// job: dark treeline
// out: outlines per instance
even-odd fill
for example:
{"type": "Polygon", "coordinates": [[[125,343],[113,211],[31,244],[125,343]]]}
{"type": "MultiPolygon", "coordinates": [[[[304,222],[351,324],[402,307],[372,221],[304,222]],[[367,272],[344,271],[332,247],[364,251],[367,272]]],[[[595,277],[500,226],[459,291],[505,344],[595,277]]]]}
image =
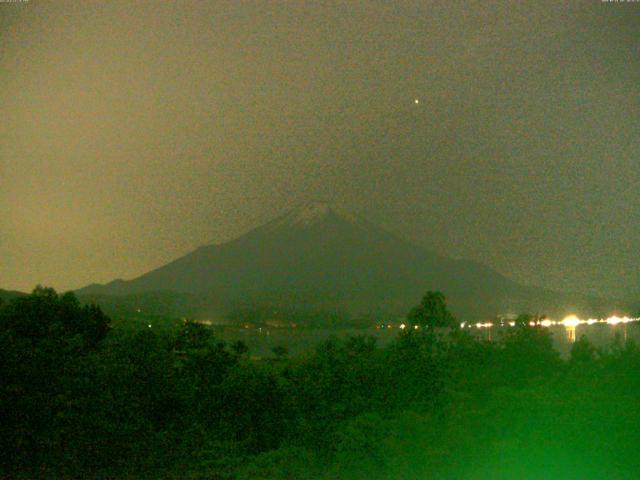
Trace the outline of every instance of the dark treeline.
{"type": "MultiPolygon", "coordinates": [[[[636,478],[640,465],[640,351],[634,344],[617,342],[604,350],[597,350],[583,339],[575,343],[569,359],[560,359],[546,330],[523,325],[509,330],[496,342],[481,341],[456,329],[409,329],[388,346],[380,349],[372,338],[358,337],[323,342],[306,355],[289,358],[284,351],[267,360],[253,361],[242,343],[228,345],[214,338],[206,326],[178,322],[172,330],[110,328],[109,319],[95,306],[82,306],[72,294],[57,295],[52,289],[38,288],[31,294],[0,305],[0,478],[166,478],[205,479],[391,479],[636,478]]],[[[438,312],[440,321],[450,319],[441,307],[425,301],[408,315],[412,322],[439,325],[428,313],[438,312]]]]}

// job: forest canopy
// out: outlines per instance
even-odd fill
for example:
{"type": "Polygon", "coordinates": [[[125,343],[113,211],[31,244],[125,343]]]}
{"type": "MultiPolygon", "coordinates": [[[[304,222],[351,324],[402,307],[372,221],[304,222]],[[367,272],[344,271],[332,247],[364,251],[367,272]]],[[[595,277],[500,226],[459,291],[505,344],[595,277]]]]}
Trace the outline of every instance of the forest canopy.
{"type": "MultiPolygon", "coordinates": [[[[0,306],[0,409],[3,413],[0,440],[0,476],[4,478],[119,478],[268,479],[551,478],[633,478],[640,466],[635,450],[640,441],[640,421],[640,351],[634,343],[620,341],[598,350],[584,338],[575,343],[568,359],[559,357],[546,330],[521,323],[490,342],[453,328],[445,336],[426,329],[408,329],[389,344],[380,347],[372,337],[329,338],[304,355],[292,355],[278,349],[271,358],[253,359],[244,344],[226,344],[204,325],[178,321],[170,328],[113,328],[98,306],[80,304],[74,295],[39,287],[30,295],[14,299],[0,306]]],[[[434,296],[409,315],[428,325],[442,325],[441,320],[432,320],[435,311],[447,322],[445,297],[434,296]]]]}

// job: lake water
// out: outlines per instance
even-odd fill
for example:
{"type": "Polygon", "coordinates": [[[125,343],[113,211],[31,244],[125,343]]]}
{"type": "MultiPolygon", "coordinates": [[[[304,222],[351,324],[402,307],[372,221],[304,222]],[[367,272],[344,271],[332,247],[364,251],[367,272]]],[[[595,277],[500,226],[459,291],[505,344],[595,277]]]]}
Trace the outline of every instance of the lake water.
{"type": "MultiPolygon", "coordinates": [[[[270,328],[227,328],[220,330],[217,334],[223,339],[229,342],[240,340],[246,343],[252,356],[261,358],[273,356],[272,349],[277,346],[282,346],[286,347],[290,355],[296,355],[310,350],[323,341],[331,337],[344,338],[351,336],[362,335],[375,337],[380,345],[385,345],[395,338],[401,330],[397,328],[341,329],[270,328]]],[[[601,348],[608,346],[618,339],[621,341],[632,340],[640,344],[640,322],[634,322],[615,325],[604,323],[598,323],[590,325],[584,324],[573,326],[557,325],[546,327],[551,333],[555,347],[564,357],[569,354],[573,342],[584,336],[596,347],[601,348]]],[[[488,340],[497,340],[505,330],[513,327],[506,326],[502,327],[495,326],[491,328],[471,329],[472,333],[488,340]]]]}

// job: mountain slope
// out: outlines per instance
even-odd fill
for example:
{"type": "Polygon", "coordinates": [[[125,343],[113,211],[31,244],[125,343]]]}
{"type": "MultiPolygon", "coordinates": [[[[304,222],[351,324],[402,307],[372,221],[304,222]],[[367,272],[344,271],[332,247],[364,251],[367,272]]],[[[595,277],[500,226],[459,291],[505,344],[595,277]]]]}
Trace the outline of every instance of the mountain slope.
{"type": "Polygon", "coordinates": [[[26,295],[25,293],[17,291],[13,291],[0,289],[0,301],[7,302],[15,298],[26,295]]]}
{"type": "MultiPolygon", "coordinates": [[[[539,311],[559,302],[572,301],[552,292],[519,285],[485,266],[474,262],[448,259],[412,244],[355,216],[342,213],[322,203],[311,203],[302,206],[230,242],[202,247],[170,263],[130,281],[118,280],[105,285],[92,285],[77,292],[81,295],[129,295],[160,291],[206,296],[212,306],[224,313],[237,304],[271,305],[276,306],[300,305],[307,309],[347,311],[356,314],[377,311],[404,313],[428,288],[444,291],[455,313],[464,318],[482,318],[509,311],[539,311]]],[[[590,303],[587,298],[579,298],[574,303],[590,303]]]]}

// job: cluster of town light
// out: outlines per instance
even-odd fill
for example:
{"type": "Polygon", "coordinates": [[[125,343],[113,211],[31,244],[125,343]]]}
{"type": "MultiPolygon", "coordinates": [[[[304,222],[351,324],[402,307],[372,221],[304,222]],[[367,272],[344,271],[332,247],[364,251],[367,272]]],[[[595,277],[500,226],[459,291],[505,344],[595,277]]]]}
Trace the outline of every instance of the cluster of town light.
{"type": "MultiPolygon", "coordinates": [[[[640,318],[631,318],[627,316],[622,317],[616,316],[612,316],[605,319],[600,319],[590,318],[586,320],[581,319],[574,315],[570,315],[559,321],[547,319],[532,320],[528,322],[529,326],[534,326],[549,327],[553,326],[576,327],[580,325],[607,324],[611,325],[626,324],[626,323],[640,321],[640,318]]],[[[490,322],[480,323],[470,323],[462,322],[460,325],[461,328],[490,328],[494,326],[494,323],[490,322]]],[[[516,321],[500,322],[497,326],[508,326],[513,327],[516,325],[516,321]]]]}
{"type": "MultiPolygon", "coordinates": [[[[566,327],[576,327],[580,325],[607,324],[611,325],[626,324],[626,323],[640,321],[640,318],[636,318],[612,316],[605,319],[598,319],[592,318],[585,320],[581,319],[574,315],[570,315],[559,321],[547,319],[532,320],[528,322],[529,326],[535,326],[548,327],[560,325],[566,327]]],[[[514,320],[507,322],[502,322],[495,324],[492,322],[482,322],[472,323],[462,322],[460,325],[461,328],[478,328],[476,329],[490,328],[497,326],[503,327],[506,326],[513,327],[517,324],[514,320]]],[[[403,330],[409,326],[403,323],[398,327],[403,330]]],[[[413,329],[419,329],[419,325],[414,325],[413,329]]],[[[387,328],[391,328],[390,324],[387,328]]]]}

